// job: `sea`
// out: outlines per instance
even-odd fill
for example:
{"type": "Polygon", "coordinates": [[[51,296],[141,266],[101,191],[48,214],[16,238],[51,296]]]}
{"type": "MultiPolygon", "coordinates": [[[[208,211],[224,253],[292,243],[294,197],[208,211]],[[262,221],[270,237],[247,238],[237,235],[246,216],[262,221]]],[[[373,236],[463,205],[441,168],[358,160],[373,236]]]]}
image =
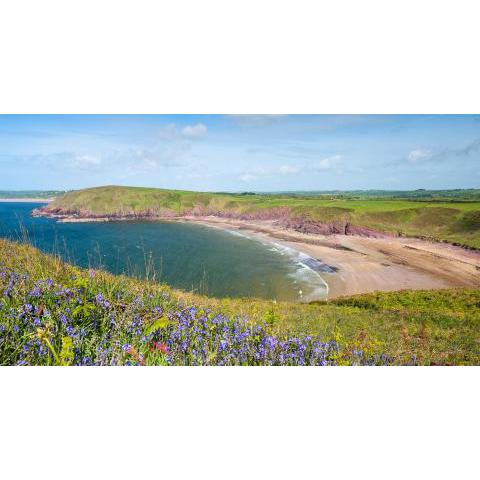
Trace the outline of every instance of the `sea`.
{"type": "Polygon", "coordinates": [[[66,261],[81,267],[103,269],[115,274],[124,274],[137,278],[148,278],[184,290],[217,297],[255,297],[280,301],[310,301],[325,298],[329,292],[321,272],[329,271],[328,266],[319,261],[286,246],[235,231],[223,230],[197,224],[168,221],[139,221],[72,223],[60,223],[53,219],[31,217],[31,211],[43,204],[38,203],[0,202],[0,236],[17,241],[28,242],[42,251],[59,256],[66,261]]]}

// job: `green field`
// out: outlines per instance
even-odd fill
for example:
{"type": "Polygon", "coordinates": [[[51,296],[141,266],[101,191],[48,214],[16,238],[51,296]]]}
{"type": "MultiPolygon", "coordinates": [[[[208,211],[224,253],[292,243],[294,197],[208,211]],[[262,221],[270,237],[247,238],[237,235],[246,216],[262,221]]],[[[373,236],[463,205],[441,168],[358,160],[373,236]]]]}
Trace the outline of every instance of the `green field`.
{"type": "Polygon", "coordinates": [[[159,216],[168,215],[203,214],[244,218],[285,218],[322,224],[345,223],[382,232],[427,238],[480,248],[480,209],[479,190],[392,192],[361,192],[298,194],[261,194],[247,193],[241,194],[193,192],[148,188],[107,186],[69,192],[59,197],[47,208],[86,215],[139,215],[159,216]]]}
{"type": "Polygon", "coordinates": [[[30,198],[41,199],[46,199],[61,195],[66,192],[58,190],[15,190],[17,191],[0,190],[0,199],[30,198]]]}
{"type": "MultiPolygon", "coordinates": [[[[313,304],[277,303],[262,300],[240,299],[215,299],[176,290],[161,284],[108,274],[102,271],[87,271],[64,263],[57,258],[43,254],[31,246],[0,240],[0,364],[70,364],[74,359],[69,349],[73,344],[76,356],[104,364],[132,362],[132,352],[145,352],[140,334],[136,335],[132,325],[141,325],[147,332],[154,325],[160,335],[167,326],[153,316],[158,307],[163,312],[182,312],[193,306],[200,312],[212,312],[204,315],[222,314],[231,319],[244,319],[251,325],[262,325],[276,338],[311,336],[325,342],[335,342],[339,347],[332,358],[335,364],[358,364],[358,352],[376,364],[383,364],[387,355],[391,364],[406,365],[414,363],[425,365],[437,364],[480,365],[480,291],[462,289],[368,294],[313,304]],[[105,331],[115,315],[115,327],[111,334],[105,331]],[[104,361],[99,358],[99,350],[109,352],[104,361]],[[34,293],[39,284],[43,290],[41,294],[34,293]],[[128,352],[122,351],[121,345],[128,345],[128,352]],[[65,296],[60,292],[71,292],[73,297],[65,296]],[[108,300],[109,310],[101,305],[108,300]],[[63,320],[72,322],[64,328],[63,320]],[[46,346],[56,352],[57,358],[46,346]]],[[[144,357],[147,364],[163,364],[163,359],[147,350],[144,357]]],[[[211,347],[209,364],[216,364],[219,349],[211,347]]],[[[180,364],[193,364],[186,354],[179,360],[180,364]]]]}

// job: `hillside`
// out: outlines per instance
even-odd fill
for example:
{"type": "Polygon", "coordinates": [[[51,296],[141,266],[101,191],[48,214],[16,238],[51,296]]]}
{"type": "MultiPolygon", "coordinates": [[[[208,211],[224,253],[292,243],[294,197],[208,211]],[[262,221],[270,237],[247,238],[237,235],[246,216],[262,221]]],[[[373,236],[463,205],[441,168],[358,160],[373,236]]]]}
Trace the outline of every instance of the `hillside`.
{"type": "Polygon", "coordinates": [[[214,299],[172,289],[165,285],[112,275],[102,271],[84,270],[64,263],[57,258],[41,253],[33,247],[0,239],[0,364],[83,365],[144,364],[151,365],[240,364],[277,365],[424,364],[480,364],[479,342],[480,320],[480,291],[463,289],[368,294],[312,304],[278,303],[260,300],[214,299]]]}
{"type": "Polygon", "coordinates": [[[396,235],[416,236],[454,243],[480,249],[480,201],[476,200],[478,191],[410,192],[395,192],[395,196],[387,196],[378,192],[365,193],[308,195],[290,194],[244,194],[208,193],[133,187],[107,186],[69,192],[55,199],[52,203],[35,213],[41,215],[77,218],[155,218],[185,216],[213,216],[250,220],[272,220],[286,228],[308,233],[328,234],[332,233],[370,235],[380,232],[396,235]]]}

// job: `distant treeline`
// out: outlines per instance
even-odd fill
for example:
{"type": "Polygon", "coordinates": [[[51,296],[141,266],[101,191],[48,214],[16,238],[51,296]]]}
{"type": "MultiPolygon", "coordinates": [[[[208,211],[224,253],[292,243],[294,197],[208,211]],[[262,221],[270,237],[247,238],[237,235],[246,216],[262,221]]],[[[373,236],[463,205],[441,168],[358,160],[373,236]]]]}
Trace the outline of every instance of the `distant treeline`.
{"type": "Polygon", "coordinates": [[[427,201],[431,202],[440,201],[476,201],[480,200],[480,189],[460,189],[438,190],[417,189],[409,191],[395,190],[362,190],[342,191],[338,190],[326,191],[300,191],[264,193],[264,195],[279,195],[285,197],[320,197],[335,199],[341,198],[362,200],[369,199],[399,199],[417,201],[427,201]]]}
{"type": "Polygon", "coordinates": [[[56,190],[39,191],[35,190],[13,191],[3,190],[5,191],[0,191],[0,198],[49,198],[57,196],[65,193],[64,191],[56,190]]]}

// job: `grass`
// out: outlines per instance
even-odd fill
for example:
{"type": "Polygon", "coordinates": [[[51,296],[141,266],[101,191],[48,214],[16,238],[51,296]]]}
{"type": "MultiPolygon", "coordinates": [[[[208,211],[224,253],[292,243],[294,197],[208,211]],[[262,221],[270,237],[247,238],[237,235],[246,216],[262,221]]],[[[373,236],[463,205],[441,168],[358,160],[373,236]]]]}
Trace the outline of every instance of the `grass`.
{"type": "Polygon", "coordinates": [[[26,244],[0,240],[0,364],[169,364],[300,364],[304,363],[327,364],[433,364],[480,365],[480,291],[463,289],[432,291],[411,291],[369,294],[310,304],[280,302],[276,304],[265,300],[237,299],[216,299],[177,290],[152,281],[140,281],[124,276],[115,276],[100,270],[90,271],[69,265],[26,244]],[[198,326],[206,321],[208,335],[198,338],[198,326]],[[205,362],[199,356],[200,346],[206,351],[205,362]],[[241,333],[248,337],[245,344],[240,342],[241,333]],[[285,358],[279,349],[280,343],[287,353],[285,358]],[[265,345],[274,345],[265,353],[265,345]],[[185,337],[190,343],[184,345],[185,337]]]}
{"type": "Polygon", "coordinates": [[[388,197],[377,192],[370,194],[289,195],[285,194],[243,194],[209,193],[157,189],[151,188],[106,186],[69,192],[59,197],[49,205],[48,209],[60,209],[66,212],[97,216],[136,215],[166,216],[192,214],[210,214],[222,216],[236,216],[242,218],[259,218],[284,216],[294,219],[301,219],[321,223],[348,222],[353,225],[383,232],[426,238],[480,248],[480,203],[477,190],[467,191],[450,191],[434,194],[430,192],[396,192],[397,197],[388,197]]]}

